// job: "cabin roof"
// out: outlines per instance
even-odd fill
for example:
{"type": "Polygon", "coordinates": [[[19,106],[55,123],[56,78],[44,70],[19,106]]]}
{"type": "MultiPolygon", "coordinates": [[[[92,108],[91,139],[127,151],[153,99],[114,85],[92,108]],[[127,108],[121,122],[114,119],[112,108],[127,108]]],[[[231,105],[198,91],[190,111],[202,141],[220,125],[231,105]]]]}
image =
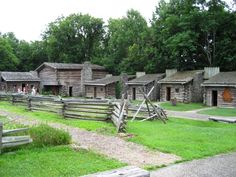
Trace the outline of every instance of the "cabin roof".
{"type": "Polygon", "coordinates": [[[128,82],[128,85],[146,85],[154,81],[159,79],[159,80],[163,78],[165,75],[166,74],[162,73],[160,74],[146,74],[137,78],[134,79],[128,82]]]}
{"type": "Polygon", "coordinates": [[[159,81],[159,83],[163,83],[178,84],[184,84],[189,82],[192,81],[195,75],[205,72],[202,70],[192,70],[190,71],[179,71],[174,74],[159,81]]]}
{"type": "Polygon", "coordinates": [[[40,81],[40,80],[37,76],[30,72],[1,72],[1,76],[3,80],[4,79],[6,81],[40,81]]]}
{"type": "Polygon", "coordinates": [[[96,86],[94,85],[99,86],[105,86],[109,84],[115,83],[119,81],[120,81],[121,77],[119,76],[107,76],[107,77],[99,79],[88,81],[87,81],[83,84],[93,86],[93,85],[96,86]]]}
{"type": "MultiPolygon", "coordinates": [[[[67,63],[55,63],[45,62],[39,66],[36,70],[36,71],[40,71],[44,66],[48,66],[54,69],[58,69],[69,70],[71,69],[76,70],[81,70],[83,68],[84,64],[67,63]]],[[[90,65],[93,71],[94,70],[104,70],[106,69],[102,66],[94,64],[90,64],[90,65]]]]}
{"type": "MultiPolygon", "coordinates": [[[[95,86],[105,86],[110,84],[115,83],[119,81],[120,81],[122,76],[109,76],[99,79],[88,81],[87,80],[84,84],[86,85],[95,86]]],[[[128,80],[133,78],[136,76],[132,75],[128,75],[127,78],[128,76],[128,80]]]]}
{"type": "Polygon", "coordinates": [[[202,86],[236,86],[236,71],[232,71],[234,72],[221,72],[216,75],[212,77],[208,80],[203,83],[202,86]]]}

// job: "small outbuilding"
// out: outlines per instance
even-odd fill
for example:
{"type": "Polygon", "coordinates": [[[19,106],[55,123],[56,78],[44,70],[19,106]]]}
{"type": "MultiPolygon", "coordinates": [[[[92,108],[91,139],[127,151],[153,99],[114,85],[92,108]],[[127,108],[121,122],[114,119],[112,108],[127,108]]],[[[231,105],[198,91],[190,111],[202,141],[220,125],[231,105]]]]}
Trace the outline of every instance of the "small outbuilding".
{"type": "Polygon", "coordinates": [[[34,86],[35,90],[38,90],[40,85],[40,78],[38,77],[36,72],[30,71],[32,72],[1,72],[0,75],[0,91],[6,92],[10,92],[14,93],[18,92],[31,93],[31,90],[34,86]]]}
{"type": "Polygon", "coordinates": [[[151,100],[155,101],[160,99],[160,86],[157,82],[165,77],[165,74],[161,73],[162,74],[147,74],[144,72],[137,72],[136,74],[136,78],[132,80],[131,80],[127,83],[128,85],[128,92],[129,98],[131,98],[133,100],[140,100],[144,99],[141,89],[143,90],[145,94],[149,94],[148,93],[152,88],[154,85],[154,89],[152,92],[149,96],[150,100],[151,100]]]}
{"type": "Polygon", "coordinates": [[[72,96],[84,96],[85,92],[85,90],[84,83],[89,80],[93,80],[103,78],[105,77],[107,73],[104,67],[99,65],[91,64],[90,62],[86,62],[82,64],[68,63],[50,63],[46,62],[42,64],[35,70],[37,72],[39,77],[41,80],[40,88],[45,91],[56,95],[61,94],[59,95],[72,96]]]}
{"type": "MultiPolygon", "coordinates": [[[[121,77],[124,77],[122,76],[113,76],[108,74],[107,76],[101,79],[91,80],[92,81],[87,81],[84,83],[85,87],[85,96],[89,98],[97,98],[101,99],[108,98],[117,98],[120,93],[118,92],[122,92],[121,87],[125,84],[120,82],[124,82],[125,79],[121,77]]],[[[128,81],[130,78],[134,78],[134,76],[126,76],[128,81]]]]}
{"type": "Polygon", "coordinates": [[[179,71],[175,70],[177,69],[173,69],[169,70],[166,70],[166,78],[163,79],[158,82],[161,84],[160,89],[160,93],[161,101],[169,101],[173,99],[175,99],[179,102],[189,103],[190,102],[202,102],[203,97],[202,94],[203,93],[201,85],[203,83],[204,79],[204,70],[181,71],[179,71]]]}
{"type": "Polygon", "coordinates": [[[208,80],[203,83],[202,85],[204,89],[204,103],[208,106],[228,107],[236,107],[236,71],[232,72],[221,72],[216,75],[212,77],[208,80]]]}

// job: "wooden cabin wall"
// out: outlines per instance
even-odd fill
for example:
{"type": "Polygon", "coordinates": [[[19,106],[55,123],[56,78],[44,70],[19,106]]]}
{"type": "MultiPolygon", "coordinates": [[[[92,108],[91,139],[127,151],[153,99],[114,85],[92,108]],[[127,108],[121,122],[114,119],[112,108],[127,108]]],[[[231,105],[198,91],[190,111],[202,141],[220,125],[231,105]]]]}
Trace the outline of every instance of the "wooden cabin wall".
{"type": "Polygon", "coordinates": [[[33,87],[34,85],[35,89],[38,89],[39,91],[40,86],[40,82],[30,81],[18,82],[18,81],[16,82],[1,82],[1,86],[0,87],[1,91],[11,92],[13,93],[17,93],[19,87],[22,91],[23,89],[22,84],[25,84],[25,87],[28,83],[28,88],[29,88],[28,92],[31,93],[31,87],[33,87]],[[2,87],[3,85],[4,87],[4,88],[2,87]]]}
{"type": "Polygon", "coordinates": [[[41,85],[43,86],[44,85],[57,85],[58,83],[57,79],[56,70],[53,69],[53,68],[46,66],[42,69],[42,70],[38,72],[38,75],[41,81],[41,85]]]}
{"type": "Polygon", "coordinates": [[[178,102],[182,102],[186,101],[185,98],[185,93],[186,95],[185,91],[187,91],[186,87],[183,86],[185,85],[177,84],[161,84],[160,93],[160,100],[163,101],[167,101],[167,87],[170,87],[171,90],[170,91],[171,95],[170,93],[170,99],[172,99],[176,98],[178,102]]]}
{"type": "Polygon", "coordinates": [[[212,106],[212,91],[217,91],[217,99],[218,105],[216,106],[221,107],[236,107],[236,88],[230,87],[205,87],[204,99],[204,103],[208,106],[212,106]],[[232,97],[232,101],[224,101],[223,94],[225,89],[229,89],[232,97]]]}
{"type": "Polygon", "coordinates": [[[90,86],[86,85],[85,88],[85,97],[92,98],[94,98],[94,86],[90,86]]]}
{"type": "Polygon", "coordinates": [[[116,83],[111,83],[113,84],[108,84],[106,87],[106,91],[105,89],[106,94],[106,98],[111,97],[116,98],[116,83]]]}
{"type": "Polygon", "coordinates": [[[104,99],[106,96],[105,90],[106,92],[105,86],[87,86],[86,84],[85,89],[86,91],[85,96],[91,98],[97,98],[104,99]],[[95,92],[96,89],[96,94],[95,92]]]}

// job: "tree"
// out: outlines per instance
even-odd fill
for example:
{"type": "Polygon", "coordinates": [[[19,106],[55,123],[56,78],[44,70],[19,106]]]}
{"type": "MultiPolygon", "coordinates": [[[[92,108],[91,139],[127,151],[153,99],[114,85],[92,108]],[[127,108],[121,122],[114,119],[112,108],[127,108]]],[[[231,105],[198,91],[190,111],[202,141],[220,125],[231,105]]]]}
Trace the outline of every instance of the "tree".
{"type": "Polygon", "coordinates": [[[9,43],[9,41],[4,38],[0,36],[0,57],[1,61],[0,66],[0,71],[15,71],[17,68],[18,60],[16,56],[14,54],[13,49],[9,43]]]}
{"type": "Polygon", "coordinates": [[[48,56],[50,61],[55,62],[69,62],[80,63],[86,61],[91,61],[97,57],[97,52],[100,47],[103,36],[104,31],[103,26],[103,22],[101,19],[92,17],[88,15],[77,14],[73,14],[66,17],[62,17],[53,22],[48,25],[48,29],[44,32],[43,37],[46,43],[48,56]]]}

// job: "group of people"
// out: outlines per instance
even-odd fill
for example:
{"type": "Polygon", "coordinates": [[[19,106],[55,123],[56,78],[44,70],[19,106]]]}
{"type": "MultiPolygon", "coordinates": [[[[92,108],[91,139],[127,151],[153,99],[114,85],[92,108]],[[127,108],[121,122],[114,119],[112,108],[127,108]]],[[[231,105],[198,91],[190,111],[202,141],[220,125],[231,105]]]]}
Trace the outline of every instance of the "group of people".
{"type": "Polygon", "coordinates": [[[34,87],[33,85],[31,89],[29,89],[28,83],[26,86],[22,88],[20,87],[17,88],[17,93],[23,94],[27,94],[31,93],[31,95],[36,95],[37,93],[37,88],[36,90],[35,85],[34,87]]]}

